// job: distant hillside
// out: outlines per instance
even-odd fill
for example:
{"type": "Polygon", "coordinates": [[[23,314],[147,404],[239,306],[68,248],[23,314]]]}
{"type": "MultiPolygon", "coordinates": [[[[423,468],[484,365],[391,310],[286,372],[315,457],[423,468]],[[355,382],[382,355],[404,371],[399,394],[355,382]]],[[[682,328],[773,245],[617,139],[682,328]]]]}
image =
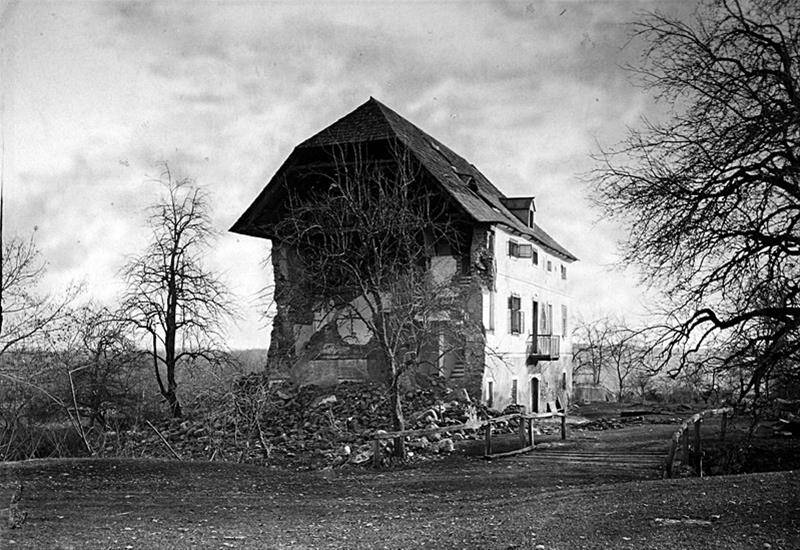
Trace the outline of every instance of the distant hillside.
{"type": "Polygon", "coordinates": [[[262,371],[266,368],[267,354],[267,349],[259,348],[251,348],[253,349],[232,350],[231,353],[241,364],[243,374],[254,372],[262,371]]]}

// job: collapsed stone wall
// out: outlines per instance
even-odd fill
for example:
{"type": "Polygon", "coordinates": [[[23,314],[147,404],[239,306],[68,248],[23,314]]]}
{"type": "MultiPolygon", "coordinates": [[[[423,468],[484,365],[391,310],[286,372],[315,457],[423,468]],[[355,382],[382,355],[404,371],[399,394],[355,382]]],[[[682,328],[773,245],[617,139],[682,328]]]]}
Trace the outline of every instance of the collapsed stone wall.
{"type": "MultiPolygon", "coordinates": [[[[275,293],[276,315],[273,321],[271,342],[268,354],[269,367],[273,373],[280,373],[299,384],[334,384],[343,380],[363,380],[386,382],[388,369],[373,342],[355,344],[344,341],[335,329],[314,327],[313,305],[307,297],[297,296],[290,283],[293,279],[291,253],[277,243],[273,243],[272,263],[275,276],[275,293]]],[[[446,374],[448,385],[456,389],[464,388],[474,398],[480,398],[484,365],[485,341],[482,318],[482,288],[491,277],[491,257],[487,262],[486,229],[474,229],[469,249],[469,269],[467,274],[458,269],[463,264],[457,257],[441,257],[450,260],[440,263],[458,295],[455,303],[464,304],[460,319],[450,321],[458,326],[459,372],[437,373],[434,368],[428,368],[423,374],[422,380],[431,375],[446,374]]]]}

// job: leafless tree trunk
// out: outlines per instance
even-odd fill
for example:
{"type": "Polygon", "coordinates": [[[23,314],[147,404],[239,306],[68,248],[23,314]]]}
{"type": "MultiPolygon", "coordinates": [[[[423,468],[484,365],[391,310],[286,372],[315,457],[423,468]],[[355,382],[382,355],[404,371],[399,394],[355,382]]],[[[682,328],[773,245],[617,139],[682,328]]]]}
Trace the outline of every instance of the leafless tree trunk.
{"type": "Polygon", "coordinates": [[[217,275],[205,268],[201,258],[208,249],[214,233],[209,216],[210,205],[204,192],[189,178],[175,178],[165,162],[159,181],[165,191],[164,199],[151,207],[148,224],[152,232],[151,243],[142,254],[131,259],[121,270],[128,286],[122,301],[122,314],[152,342],[152,354],[156,378],[161,393],[174,417],[182,416],[181,404],[178,398],[176,372],[181,362],[200,359],[218,362],[222,320],[233,313],[231,298],[225,286],[217,275]],[[166,384],[159,371],[163,365],[166,375],[166,384]]]}

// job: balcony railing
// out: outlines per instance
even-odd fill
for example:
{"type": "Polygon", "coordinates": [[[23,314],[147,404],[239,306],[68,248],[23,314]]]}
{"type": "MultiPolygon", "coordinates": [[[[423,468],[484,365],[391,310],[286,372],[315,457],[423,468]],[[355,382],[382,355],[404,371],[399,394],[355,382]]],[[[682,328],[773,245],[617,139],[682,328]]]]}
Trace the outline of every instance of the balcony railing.
{"type": "Polygon", "coordinates": [[[560,341],[561,337],[557,335],[530,335],[527,344],[527,354],[530,359],[550,361],[551,360],[558,360],[560,355],[560,341]]]}

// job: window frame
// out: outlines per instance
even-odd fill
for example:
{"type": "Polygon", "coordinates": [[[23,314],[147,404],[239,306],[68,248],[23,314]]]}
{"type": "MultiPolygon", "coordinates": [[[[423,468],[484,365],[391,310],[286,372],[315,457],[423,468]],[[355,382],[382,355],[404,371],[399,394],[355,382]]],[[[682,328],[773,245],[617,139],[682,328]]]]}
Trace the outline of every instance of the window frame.
{"type": "Polygon", "coordinates": [[[520,296],[515,294],[511,294],[508,299],[509,322],[508,329],[509,334],[516,335],[524,333],[525,326],[524,319],[524,312],[522,309],[522,301],[520,296]]]}
{"type": "Polygon", "coordinates": [[[489,290],[488,307],[488,315],[486,331],[494,332],[495,328],[495,318],[496,296],[496,291],[492,289],[489,290]]]}
{"type": "Polygon", "coordinates": [[[514,258],[521,258],[526,259],[533,258],[534,254],[534,246],[529,243],[520,243],[515,240],[509,239],[508,244],[508,256],[514,258]]]}

